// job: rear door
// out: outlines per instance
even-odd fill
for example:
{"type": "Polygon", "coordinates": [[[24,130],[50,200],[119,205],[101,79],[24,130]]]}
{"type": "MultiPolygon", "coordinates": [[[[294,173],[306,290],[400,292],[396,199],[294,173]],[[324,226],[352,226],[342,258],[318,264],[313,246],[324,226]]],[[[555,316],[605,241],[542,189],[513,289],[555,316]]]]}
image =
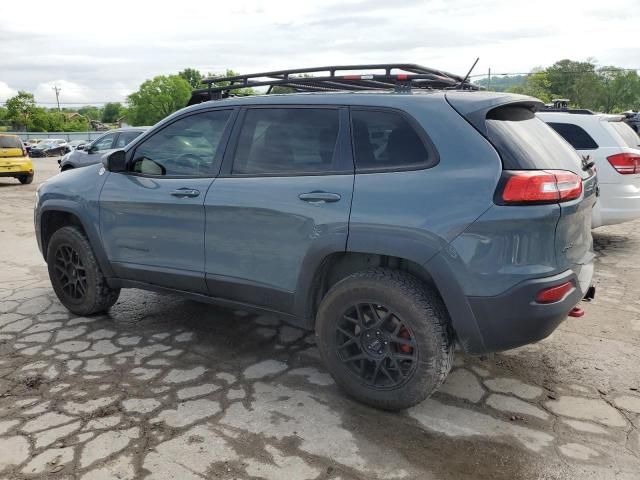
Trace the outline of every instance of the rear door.
{"type": "Polygon", "coordinates": [[[286,313],[294,312],[294,293],[305,276],[312,275],[321,260],[330,253],[344,251],[346,246],[354,176],[354,170],[348,134],[348,113],[346,108],[316,106],[312,107],[270,106],[245,108],[242,112],[230,147],[224,160],[221,174],[210,189],[205,200],[206,218],[206,281],[211,295],[262,306],[286,313]]]}
{"type": "Polygon", "coordinates": [[[100,230],[105,249],[117,277],[176,289],[204,293],[206,289],[204,274],[204,236],[205,222],[204,199],[219,167],[222,154],[227,141],[234,111],[229,108],[195,113],[181,117],[166,125],[128,151],[130,167],[124,173],[109,173],[100,195],[100,230]]]}

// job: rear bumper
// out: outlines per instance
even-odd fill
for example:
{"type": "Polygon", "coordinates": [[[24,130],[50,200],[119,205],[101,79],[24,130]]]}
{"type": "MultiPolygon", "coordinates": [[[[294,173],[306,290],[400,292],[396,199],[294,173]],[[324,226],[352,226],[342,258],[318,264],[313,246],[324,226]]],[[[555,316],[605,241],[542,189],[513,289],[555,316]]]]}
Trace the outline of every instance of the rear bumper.
{"type": "Polygon", "coordinates": [[[549,336],[567,316],[570,311],[581,301],[591,284],[593,273],[593,264],[589,263],[581,267],[578,273],[570,270],[554,276],[530,280],[520,283],[501,295],[490,297],[468,297],[469,304],[474,315],[482,340],[476,345],[466,345],[465,350],[475,353],[487,353],[505,350],[536,342],[549,336]],[[549,304],[538,304],[534,299],[540,290],[562,284],[570,280],[575,288],[560,301],[549,304]]]}
{"type": "Polygon", "coordinates": [[[622,223],[640,218],[640,187],[630,183],[610,184],[604,183],[600,183],[600,196],[593,210],[592,223],[592,227],[595,228],[602,226],[622,223]]]}

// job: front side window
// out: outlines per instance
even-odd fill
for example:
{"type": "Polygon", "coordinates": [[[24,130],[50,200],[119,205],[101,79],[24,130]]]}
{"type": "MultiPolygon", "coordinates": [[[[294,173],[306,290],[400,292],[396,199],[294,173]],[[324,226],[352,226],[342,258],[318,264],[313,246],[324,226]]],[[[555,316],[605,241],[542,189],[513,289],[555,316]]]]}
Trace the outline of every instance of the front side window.
{"type": "Polygon", "coordinates": [[[158,132],[141,143],[135,150],[132,168],[134,172],[153,175],[186,176],[210,176],[213,163],[222,137],[231,114],[231,110],[220,110],[200,113],[181,118],[158,132]]]}
{"type": "Polygon", "coordinates": [[[99,139],[94,143],[92,147],[92,151],[100,151],[110,149],[112,148],[113,141],[117,133],[112,133],[106,135],[99,139]]]}
{"type": "Polygon", "coordinates": [[[325,108],[257,108],[248,110],[240,133],[231,171],[236,174],[250,174],[321,173],[336,170],[334,157],[339,127],[338,109],[325,108]]]}
{"type": "Polygon", "coordinates": [[[595,141],[584,129],[577,125],[565,123],[561,123],[549,122],[548,124],[570,144],[577,150],[588,150],[597,149],[598,145],[595,141]]]}
{"type": "Polygon", "coordinates": [[[400,113],[374,110],[352,110],[351,114],[352,124],[352,131],[356,165],[357,169],[383,169],[404,168],[423,165],[425,166],[431,159],[423,141],[409,122],[400,113]]]}

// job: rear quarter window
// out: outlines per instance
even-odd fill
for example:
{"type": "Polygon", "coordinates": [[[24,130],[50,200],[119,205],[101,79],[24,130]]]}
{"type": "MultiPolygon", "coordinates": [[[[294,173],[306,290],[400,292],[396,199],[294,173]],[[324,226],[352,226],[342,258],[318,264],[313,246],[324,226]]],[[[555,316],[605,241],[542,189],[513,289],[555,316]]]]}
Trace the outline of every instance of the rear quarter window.
{"type": "Polygon", "coordinates": [[[628,125],[621,121],[617,122],[610,122],[610,124],[626,145],[631,148],[638,149],[640,146],[640,138],[636,132],[628,125]]]}
{"type": "Polygon", "coordinates": [[[574,148],[549,126],[535,116],[534,112],[524,107],[516,106],[507,106],[494,109],[488,113],[486,118],[488,137],[502,158],[504,170],[532,170],[555,169],[572,171],[584,178],[590,177],[590,172],[583,170],[581,158],[574,148]]]}
{"type": "Polygon", "coordinates": [[[566,123],[547,122],[547,124],[550,126],[577,150],[588,150],[597,149],[598,145],[595,141],[584,129],[577,125],[566,123]]]}
{"type": "Polygon", "coordinates": [[[357,170],[398,170],[416,168],[426,168],[437,164],[437,156],[433,150],[428,147],[423,137],[405,116],[397,112],[392,111],[352,108],[351,114],[353,145],[357,170]]]}

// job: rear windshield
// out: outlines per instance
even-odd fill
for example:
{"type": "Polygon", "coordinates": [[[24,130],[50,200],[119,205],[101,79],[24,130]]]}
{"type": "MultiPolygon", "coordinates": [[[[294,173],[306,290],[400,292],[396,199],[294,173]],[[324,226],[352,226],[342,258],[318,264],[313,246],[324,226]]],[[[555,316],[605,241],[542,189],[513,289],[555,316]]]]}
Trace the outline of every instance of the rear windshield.
{"type": "Polygon", "coordinates": [[[529,109],[517,106],[499,107],[489,112],[486,120],[489,138],[501,156],[504,168],[508,170],[532,170],[553,169],[568,170],[578,174],[585,178],[589,177],[590,173],[584,170],[581,158],[571,145],[541,120],[529,109]]]}
{"type": "Polygon", "coordinates": [[[637,149],[640,145],[640,138],[636,132],[624,122],[620,121],[618,122],[610,122],[610,124],[616,131],[623,140],[628,147],[637,149]]]}
{"type": "Polygon", "coordinates": [[[0,136],[0,148],[22,148],[22,143],[18,137],[12,136],[0,136]]]}

